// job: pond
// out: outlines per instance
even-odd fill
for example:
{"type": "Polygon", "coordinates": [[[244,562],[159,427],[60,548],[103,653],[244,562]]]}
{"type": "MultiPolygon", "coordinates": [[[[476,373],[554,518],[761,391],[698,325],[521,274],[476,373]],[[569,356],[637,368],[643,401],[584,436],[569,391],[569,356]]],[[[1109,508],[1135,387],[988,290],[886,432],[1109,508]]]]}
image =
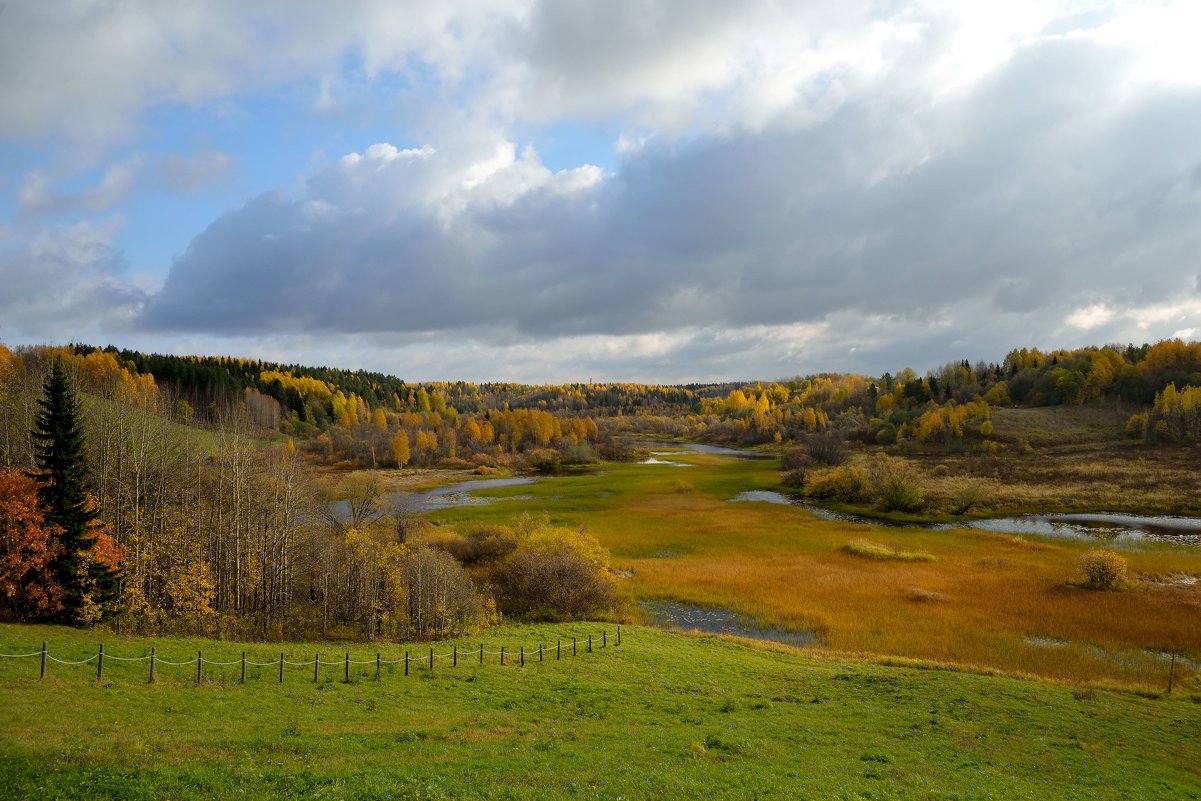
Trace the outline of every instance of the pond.
{"type": "Polygon", "coordinates": [[[762,502],[793,505],[804,509],[820,519],[895,528],[916,528],[928,530],[948,530],[960,528],[970,528],[1014,535],[1034,535],[1090,541],[1100,540],[1116,547],[1137,548],[1147,543],[1156,542],[1191,548],[1201,546],[1201,522],[1200,518],[1100,513],[1042,514],[1019,515],[942,524],[926,524],[883,521],[858,515],[835,512],[807,502],[799,497],[766,490],[742,492],[733,498],[732,502],[762,502]]]}
{"type": "MultiPolygon", "coordinates": [[[[443,509],[470,506],[480,506],[504,501],[531,500],[531,496],[524,495],[508,496],[500,498],[475,495],[478,491],[533,484],[538,479],[526,477],[469,480],[440,486],[427,490],[389,493],[383,498],[384,507],[391,510],[403,510],[413,513],[423,513],[443,509]]],[[[334,503],[334,514],[341,521],[349,520],[349,508],[347,500],[334,503]]]]}
{"type": "Polygon", "coordinates": [[[635,447],[642,446],[650,448],[653,456],[661,456],[685,453],[692,453],[709,455],[726,456],[743,459],[770,460],[776,458],[773,454],[741,449],[690,442],[678,442],[667,440],[639,440],[631,439],[626,443],[635,447]]]}
{"type": "Polygon", "coordinates": [[[638,606],[648,614],[653,624],[658,627],[730,635],[777,642],[798,647],[820,646],[822,642],[813,631],[788,631],[781,629],[760,626],[754,620],[729,609],[717,607],[701,607],[673,601],[639,601],[638,606]]]}

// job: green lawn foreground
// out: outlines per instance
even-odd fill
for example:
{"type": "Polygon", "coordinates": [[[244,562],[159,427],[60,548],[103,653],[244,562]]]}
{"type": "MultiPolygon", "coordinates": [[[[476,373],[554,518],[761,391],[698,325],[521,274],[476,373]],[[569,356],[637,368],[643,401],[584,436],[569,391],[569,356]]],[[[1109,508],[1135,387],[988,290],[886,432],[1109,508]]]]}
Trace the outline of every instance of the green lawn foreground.
{"type": "MultiPolygon", "coordinates": [[[[284,644],[289,660],[309,660],[310,667],[290,667],[281,686],[277,667],[251,668],[246,685],[239,684],[240,666],[206,667],[204,684],[195,685],[195,667],[159,666],[159,683],[147,683],[147,662],[106,662],[104,683],[97,683],[95,662],[73,668],[51,662],[48,680],[38,682],[38,659],[0,659],[0,797],[37,799],[280,798],[313,799],[650,799],[654,798],[821,799],[1201,799],[1201,697],[1185,694],[1152,698],[985,676],[842,661],[708,637],[692,637],[638,627],[623,627],[623,645],[614,646],[611,623],[557,625],[505,625],[458,644],[466,654],[457,669],[440,661],[432,676],[426,665],[386,666],[377,682],[374,665],[356,665],[350,683],[343,683],[343,667],[323,667],[321,681],[313,684],[311,661],[318,650],[324,659],[374,659],[375,644],[284,644]],[[478,664],[478,649],[530,647],[596,633],[595,652],[537,661],[478,664]],[[609,648],[598,648],[602,629],[610,631],[609,648]]],[[[208,660],[235,661],[245,647],[251,661],[278,660],[281,645],[136,638],[67,628],[0,625],[0,653],[36,652],[45,638],[58,658],[85,659],[103,639],[109,655],[141,656],[155,644],[160,660],[185,661],[203,649],[208,660]]],[[[403,655],[405,646],[382,645],[385,659],[403,655]]],[[[428,658],[428,646],[407,646],[428,658]]]]}

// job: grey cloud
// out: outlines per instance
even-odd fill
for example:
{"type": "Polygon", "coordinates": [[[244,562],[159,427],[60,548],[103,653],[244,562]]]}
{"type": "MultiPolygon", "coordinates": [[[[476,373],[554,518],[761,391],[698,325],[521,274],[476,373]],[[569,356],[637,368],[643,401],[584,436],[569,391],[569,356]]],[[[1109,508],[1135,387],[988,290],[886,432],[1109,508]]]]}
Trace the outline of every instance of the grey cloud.
{"type": "MultiPolygon", "coordinates": [[[[444,163],[435,158],[360,174],[341,164],[311,180],[305,198],[259,197],[213,223],[175,263],[163,290],[149,308],[143,324],[160,329],[238,332],[513,332],[542,337],[683,330],[696,324],[730,329],[888,314],[906,343],[961,342],[964,347],[947,358],[976,357],[966,346],[996,348],[997,336],[1022,345],[1034,336],[1053,336],[1070,310],[1099,301],[1119,306],[1164,302],[1194,281],[1201,232],[1196,227],[1201,198],[1189,179],[1200,155],[1201,97],[1196,91],[1149,92],[1136,101],[1117,97],[1115,54],[1097,45],[1065,41],[1025,48],[993,76],[957,100],[918,109],[883,90],[858,99],[815,126],[774,124],[761,132],[643,148],[597,187],[567,194],[547,185],[517,193],[514,202],[472,202],[447,220],[427,195],[444,163]],[[982,340],[963,335],[990,313],[1014,326],[982,340]],[[945,330],[929,327],[939,317],[949,320],[945,330]]],[[[911,346],[878,342],[865,346],[899,359],[911,346]]]]}
{"type": "Polygon", "coordinates": [[[117,332],[129,330],[145,299],[145,294],[126,279],[127,265],[110,243],[116,224],[112,221],[98,223],[85,221],[68,226],[45,227],[31,237],[0,248],[0,283],[6,290],[0,294],[0,332],[11,340],[77,340],[97,331],[117,332]]]}
{"type": "Polygon", "coordinates": [[[37,215],[88,212],[94,213],[107,211],[125,199],[133,188],[140,165],[136,159],[126,163],[115,165],[106,170],[97,184],[74,192],[65,192],[55,189],[53,177],[41,170],[34,170],[24,177],[18,194],[22,215],[37,215]]]}

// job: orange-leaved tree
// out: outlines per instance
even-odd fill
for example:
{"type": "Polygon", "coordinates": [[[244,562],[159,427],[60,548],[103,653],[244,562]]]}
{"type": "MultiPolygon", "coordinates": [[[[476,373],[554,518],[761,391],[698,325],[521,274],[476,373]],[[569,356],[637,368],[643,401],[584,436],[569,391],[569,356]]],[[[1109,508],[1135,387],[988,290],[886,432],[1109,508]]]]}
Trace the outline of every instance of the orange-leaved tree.
{"type": "Polygon", "coordinates": [[[63,609],[64,588],[57,579],[52,568],[54,560],[61,554],[60,527],[47,522],[38,498],[38,482],[24,473],[7,468],[0,468],[0,615],[19,620],[43,619],[54,616],[63,609]]]}

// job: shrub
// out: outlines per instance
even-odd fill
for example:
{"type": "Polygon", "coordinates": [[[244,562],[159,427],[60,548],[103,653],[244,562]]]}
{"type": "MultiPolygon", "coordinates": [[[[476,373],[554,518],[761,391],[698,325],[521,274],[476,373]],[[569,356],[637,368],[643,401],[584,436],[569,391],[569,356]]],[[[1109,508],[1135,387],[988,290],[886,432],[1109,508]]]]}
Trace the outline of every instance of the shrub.
{"type": "Polygon", "coordinates": [[[861,502],[867,499],[870,495],[868,482],[862,471],[852,465],[844,465],[811,477],[805,483],[805,496],[817,499],[831,499],[850,503],[861,502]]]}
{"type": "Polygon", "coordinates": [[[987,486],[984,482],[966,477],[956,477],[945,481],[944,486],[944,492],[951,514],[958,515],[965,515],[973,508],[984,502],[988,496],[987,486]]]}
{"type": "Polygon", "coordinates": [[[924,493],[918,476],[905,460],[889,458],[881,453],[872,466],[870,477],[880,508],[885,511],[896,511],[914,512],[920,510],[924,504],[924,493]]]}
{"type": "Polygon", "coordinates": [[[506,556],[516,548],[517,542],[516,535],[508,527],[497,525],[479,525],[461,534],[449,533],[432,538],[427,544],[447,552],[463,565],[469,566],[496,561],[506,556]]]}
{"type": "Polygon", "coordinates": [[[826,433],[809,437],[806,447],[810,458],[819,463],[833,466],[844,465],[849,460],[849,451],[842,437],[833,433],[826,433]]]}
{"type": "Polygon", "coordinates": [[[608,569],[610,555],[596,539],[586,532],[552,526],[532,518],[521,518],[515,525],[518,535],[516,549],[498,565],[493,575],[499,602],[506,612],[536,619],[573,619],[613,608],[616,599],[614,585],[608,569]]]}
{"type": "Polygon", "coordinates": [[[520,615],[535,619],[572,619],[611,608],[615,601],[614,586],[608,575],[597,570],[580,554],[567,551],[547,552],[519,548],[505,560],[495,573],[496,588],[501,606],[507,613],[520,615]]]}
{"type": "Polygon", "coordinates": [[[804,487],[806,478],[806,469],[802,467],[790,471],[784,474],[781,480],[781,485],[795,489],[801,489],[804,487]]]}
{"type": "Polygon", "coordinates": [[[1099,549],[1094,549],[1087,552],[1080,560],[1080,568],[1085,578],[1085,584],[1090,587],[1103,590],[1118,589],[1125,584],[1127,573],[1127,559],[1114,551],[1099,549]]]}
{"type": "Polygon", "coordinates": [[[780,456],[781,468],[782,471],[790,471],[805,468],[811,464],[811,460],[806,450],[800,447],[791,447],[782,451],[780,456]]]}

